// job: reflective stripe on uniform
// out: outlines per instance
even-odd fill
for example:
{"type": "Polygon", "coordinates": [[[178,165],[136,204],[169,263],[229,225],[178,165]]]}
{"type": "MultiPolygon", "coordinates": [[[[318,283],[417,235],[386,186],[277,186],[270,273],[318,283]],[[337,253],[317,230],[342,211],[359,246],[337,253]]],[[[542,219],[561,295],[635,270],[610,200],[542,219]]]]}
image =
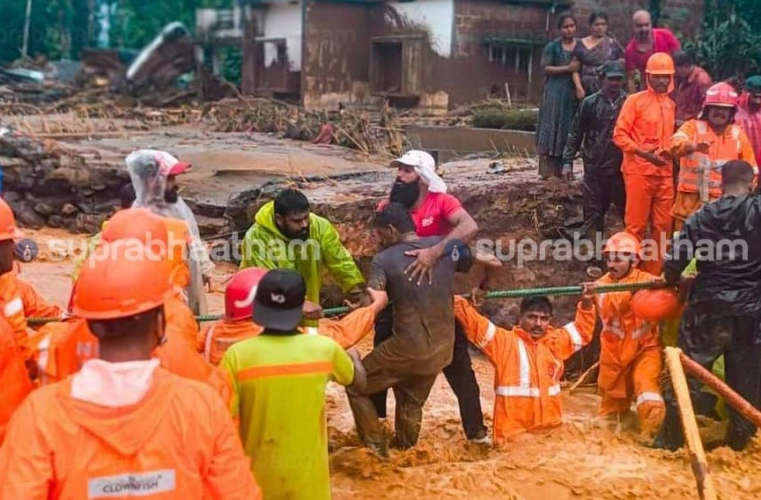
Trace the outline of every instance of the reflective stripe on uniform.
{"type": "Polygon", "coordinates": [[[636,398],[635,406],[639,406],[641,404],[645,402],[656,402],[663,403],[664,401],[660,394],[653,392],[643,392],[637,396],[637,400],[636,398]]]}
{"type": "Polygon", "coordinates": [[[527,353],[526,347],[524,341],[518,338],[519,356],[519,360],[520,376],[519,381],[520,387],[525,388],[529,388],[530,384],[530,366],[527,353]]]}
{"type": "Polygon", "coordinates": [[[51,334],[49,333],[43,337],[43,338],[37,345],[38,354],[37,363],[39,369],[41,373],[47,373],[47,365],[49,354],[49,350],[51,338],[51,334]]]}
{"type": "Polygon", "coordinates": [[[329,361],[315,361],[302,363],[270,365],[256,366],[239,371],[236,375],[237,381],[243,381],[275,376],[289,376],[327,374],[332,371],[332,363],[329,361]]]}
{"type": "Polygon", "coordinates": [[[488,343],[492,341],[495,335],[496,331],[496,326],[490,321],[488,321],[487,329],[483,339],[478,345],[481,348],[485,348],[488,343]]]}
{"type": "Polygon", "coordinates": [[[539,397],[539,389],[537,388],[514,386],[497,386],[495,390],[496,395],[500,396],[509,397],[539,397]]]}
{"type": "MultiPolygon", "coordinates": [[[[519,367],[519,386],[496,386],[495,391],[496,396],[511,397],[532,397],[536,398],[540,397],[540,389],[537,387],[531,387],[530,371],[531,369],[526,346],[523,340],[519,338],[517,341],[518,345],[519,367]]],[[[557,396],[560,392],[560,386],[556,384],[548,388],[548,396],[557,396]]]]}
{"type": "Polygon", "coordinates": [[[574,322],[570,322],[563,327],[568,334],[572,342],[574,348],[574,352],[578,351],[583,347],[583,343],[582,339],[574,322]]]}
{"type": "Polygon", "coordinates": [[[4,316],[9,317],[14,315],[22,311],[23,311],[23,303],[20,297],[17,297],[6,303],[3,310],[4,316]]]}
{"type": "Polygon", "coordinates": [[[310,327],[306,327],[306,334],[309,335],[317,335],[320,333],[319,332],[318,328],[313,326],[308,326],[310,327]]]}
{"type": "Polygon", "coordinates": [[[206,362],[211,363],[211,348],[213,340],[214,330],[215,325],[212,325],[209,330],[206,337],[204,345],[204,358],[206,362]]]}
{"type": "MultiPolygon", "coordinates": [[[[539,388],[533,387],[507,386],[496,386],[495,391],[496,395],[506,397],[534,397],[538,398],[540,396],[540,392],[539,388]]],[[[551,385],[547,390],[547,394],[550,396],[556,396],[560,394],[561,388],[559,384],[551,385]]]]}

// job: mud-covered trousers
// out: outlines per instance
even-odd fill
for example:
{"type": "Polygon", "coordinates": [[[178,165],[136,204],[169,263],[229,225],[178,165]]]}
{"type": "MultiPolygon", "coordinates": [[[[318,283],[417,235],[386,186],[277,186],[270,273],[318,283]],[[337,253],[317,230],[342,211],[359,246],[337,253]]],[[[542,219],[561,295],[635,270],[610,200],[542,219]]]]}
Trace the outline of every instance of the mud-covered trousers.
{"type": "MultiPolygon", "coordinates": [[[[458,401],[459,409],[464,432],[468,440],[486,435],[487,430],[484,424],[480,398],[480,392],[472,366],[470,355],[468,351],[468,340],[460,324],[455,321],[455,338],[452,362],[442,370],[458,401]]],[[[392,306],[388,306],[376,316],[374,346],[391,337],[392,333],[392,306]]],[[[387,392],[385,389],[370,396],[380,419],[386,417],[386,408],[387,392]]]]}
{"type": "MultiPolygon", "coordinates": [[[[710,371],[715,360],[723,354],[725,358],[725,376],[727,384],[749,402],[758,408],[761,397],[761,348],[759,332],[760,316],[738,316],[726,311],[721,314],[711,311],[708,304],[691,304],[684,313],[680,327],[678,345],[686,355],[710,371]]],[[[664,389],[664,398],[666,402],[666,417],[658,440],[667,448],[674,450],[684,445],[684,437],[673,388],[668,384],[664,389]]],[[[742,450],[756,431],[756,427],[729,407],[729,425],[725,443],[735,450],[742,450]]],[[[693,377],[687,376],[691,399],[698,413],[706,413],[701,407],[701,401],[706,400],[701,395],[701,382],[693,377]]]]}
{"type": "Polygon", "coordinates": [[[395,436],[392,446],[403,449],[414,446],[418,438],[422,421],[422,409],[438,374],[412,374],[395,372],[394,367],[374,359],[372,353],[362,361],[367,373],[366,385],[359,391],[355,389],[347,389],[348,398],[360,439],[367,445],[379,448],[385,448],[387,444],[384,429],[370,395],[381,390],[385,391],[392,387],[396,401],[395,422],[395,436]]]}
{"type": "Polygon", "coordinates": [[[625,212],[626,200],[626,193],[622,176],[619,170],[589,168],[586,164],[582,183],[583,199],[583,213],[585,229],[589,235],[593,231],[603,232],[605,215],[611,204],[615,206],[622,218],[625,212]]]}

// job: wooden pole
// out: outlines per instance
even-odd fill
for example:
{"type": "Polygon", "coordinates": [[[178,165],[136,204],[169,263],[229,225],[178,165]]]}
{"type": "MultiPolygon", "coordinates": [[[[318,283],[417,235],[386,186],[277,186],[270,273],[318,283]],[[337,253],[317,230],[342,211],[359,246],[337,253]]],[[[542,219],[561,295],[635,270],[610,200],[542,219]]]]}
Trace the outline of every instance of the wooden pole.
{"type": "Polygon", "coordinates": [[[593,370],[599,366],[600,362],[598,360],[586,370],[569,389],[569,393],[572,393],[578,386],[582,384],[587,377],[593,370]]]}
{"type": "Polygon", "coordinates": [[[680,359],[681,349],[672,347],[665,347],[666,364],[669,370],[674,391],[676,396],[693,473],[696,479],[699,497],[703,500],[717,500],[717,494],[710,473],[691,402],[687,383],[680,359]]]}
{"type": "Polygon", "coordinates": [[[713,389],[732,407],[745,418],[751,422],[757,427],[761,427],[761,412],[721,380],[682,352],[680,352],[680,360],[685,370],[705,384],[713,389]]]}

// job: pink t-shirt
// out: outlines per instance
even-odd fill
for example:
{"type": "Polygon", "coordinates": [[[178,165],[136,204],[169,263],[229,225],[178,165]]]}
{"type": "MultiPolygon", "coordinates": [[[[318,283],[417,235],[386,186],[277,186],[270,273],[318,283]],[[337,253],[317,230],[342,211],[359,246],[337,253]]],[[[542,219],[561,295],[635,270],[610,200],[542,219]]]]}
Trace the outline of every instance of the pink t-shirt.
{"type": "MultiPolygon", "coordinates": [[[[419,237],[440,236],[445,236],[451,231],[452,227],[447,220],[449,216],[461,208],[460,202],[454,196],[444,193],[429,193],[418,208],[410,211],[411,217],[416,228],[416,233],[419,237]]],[[[384,199],[379,202],[375,211],[382,211],[389,203],[389,199],[384,199]]]]}
{"type": "Polygon", "coordinates": [[[625,55],[625,64],[627,72],[637,69],[642,73],[644,73],[647,61],[651,55],[657,52],[665,52],[671,55],[676,51],[681,49],[681,45],[679,41],[670,30],[663,28],[652,28],[653,45],[650,51],[644,52],[637,51],[637,42],[633,37],[627,45],[625,55]]]}
{"type": "Polygon", "coordinates": [[[440,236],[445,236],[451,231],[452,227],[447,220],[448,217],[461,208],[460,202],[454,196],[444,193],[428,193],[420,206],[409,212],[412,218],[416,228],[416,233],[419,237],[440,236]]]}

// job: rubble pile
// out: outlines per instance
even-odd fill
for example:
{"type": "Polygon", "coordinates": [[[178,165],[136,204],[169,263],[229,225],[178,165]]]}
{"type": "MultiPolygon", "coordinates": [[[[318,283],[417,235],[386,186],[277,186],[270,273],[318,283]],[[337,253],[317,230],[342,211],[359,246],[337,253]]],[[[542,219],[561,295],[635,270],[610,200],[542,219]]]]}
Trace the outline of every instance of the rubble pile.
{"type": "Polygon", "coordinates": [[[101,158],[97,152],[77,149],[52,140],[36,140],[9,127],[0,125],[0,166],[2,170],[2,186],[4,198],[11,206],[21,224],[27,227],[38,228],[45,226],[65,228],[75,232],[93,233],[98,231],[103,220],[111,214],[118,203],[118,191],[130,180],[121,162],[101,158]]]}
{"type": "Polygon", "coordinates": [[[263,132],[280,134],[285,138],[318,142],[332,143],[361,151],[366,154],[399,155],[405,147],[403,130],[396,120],[395,112],[389,108],[384,108],[378,113],[372,113],[362,110],[341,109],[339,112],[309,111],[294,105],[271,99],[238,97],[238,99],[227,99],[205,105],[203,118],[214,130],[224,132],[263,132]]]}

